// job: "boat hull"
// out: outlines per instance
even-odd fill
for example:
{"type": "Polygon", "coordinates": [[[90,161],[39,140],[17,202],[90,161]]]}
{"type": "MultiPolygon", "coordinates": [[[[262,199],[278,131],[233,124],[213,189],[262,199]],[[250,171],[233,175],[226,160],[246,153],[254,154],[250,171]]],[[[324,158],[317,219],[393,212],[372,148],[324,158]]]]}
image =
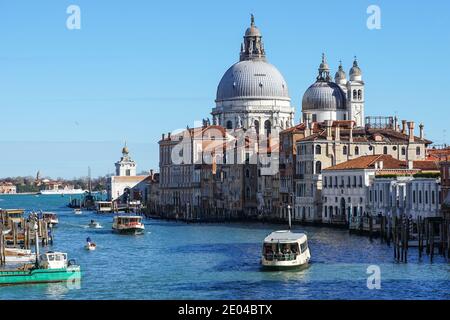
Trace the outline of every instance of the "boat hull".
{"type": "Polygon", "coordinates": [[[19,270],[9,271],[0,271],[0,285],[14,285],[25,284],[46,283],[61,282],[72,281],[76,281],[81,279],[81,271],[79,266],[72,266],[72,267],[57,269],[34,269],[26,271],[19,270]]]}
{"type": "Polygon", "coordinates": [[[145,229],[143,228],[119,228],[121,229],[115,228],[113,226],[113,231],[114,233],[132,235],[139,235],[144,233],[145,229]]]}

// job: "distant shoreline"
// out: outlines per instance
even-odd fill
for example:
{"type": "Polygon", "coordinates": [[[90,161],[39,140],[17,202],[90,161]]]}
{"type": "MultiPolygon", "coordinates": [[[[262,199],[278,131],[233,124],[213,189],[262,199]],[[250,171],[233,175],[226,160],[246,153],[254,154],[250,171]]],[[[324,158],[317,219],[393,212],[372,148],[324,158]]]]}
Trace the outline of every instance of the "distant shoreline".
{"type": "Polygon", "coordinates": [[[38,192],[28,192],[24,193],[14,193],[10,194],[4,193],[6,194],[0,194],[0,196],[11,196],[26,195],[37,195],[40,193],[38,192]]]}

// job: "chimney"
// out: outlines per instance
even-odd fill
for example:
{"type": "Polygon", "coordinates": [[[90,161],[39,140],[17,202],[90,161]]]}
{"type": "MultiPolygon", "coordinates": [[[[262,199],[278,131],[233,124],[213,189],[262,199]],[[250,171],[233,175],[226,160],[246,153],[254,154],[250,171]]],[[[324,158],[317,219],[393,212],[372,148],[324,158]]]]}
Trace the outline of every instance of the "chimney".
{"type": "Polygon", "coordinates": [[[402,120],[402,129],[401,133],[404,134],[406,134],[406,125],[407,121],[406,120],[402,120]]]}
{"type": "Polygon", "coordinates": [[[306,114],[305,115],[305,126],[306,124],[305,133],[305,137],[310,136],[312,133],[312,123],[311,125],[312,115],[308,113],[306,114]]]}
{"type": "Polygon", "coordinates": [[[424,138],[424,126],[422,123],[419,125],[420,133],[420,139],[423,140],[424,138]]]}
{"type": "Polygon", "coordinates": [[[340,128],[338,124],[335,128],[335,141],[340,141],[340,128]]]}
{"type": "Polygon", "coordinates": [[[150,169],[150,175],[153,179],[154,173],[153,169],[150,169]]]}
{"type": "Polygon", "coordinates": [[[353,142],[353,124],[354,126],[353,120],[350,124],[349,135],[349,142],[353,142]]]}
{"type": "Polygon", "coordinates": [[[162,140],[165,140],[165,134],[163,132],[162,136],[162,140]]]}
{"type": "Polygon", "coordinates": [[[171,132],[168,132],[168,139],[171,139],[171,132]]]}
{"type": "Polygon", "coordinates": [[[414,123],[415,122],[412,121],[408,122],[409,136],[409,142],[412,143],[414,142],[414,123]]]}
{"type": "Polygon", "coordinates": [[[325,120],[326,132],[326,136],[327,140],[332,140],[332,120],[325,120]]]}
{"type": "Polygon", "coordinates": [[[398,131],[398,119],[395,115],[394,120],[394,130],[397,131],[398,131]]]}
{"type": "Polygon", "coordinates": [[[380,161],[379,162],[379,169],[382,170],[384,166],[384,164],[382,160],[380,161]]]}

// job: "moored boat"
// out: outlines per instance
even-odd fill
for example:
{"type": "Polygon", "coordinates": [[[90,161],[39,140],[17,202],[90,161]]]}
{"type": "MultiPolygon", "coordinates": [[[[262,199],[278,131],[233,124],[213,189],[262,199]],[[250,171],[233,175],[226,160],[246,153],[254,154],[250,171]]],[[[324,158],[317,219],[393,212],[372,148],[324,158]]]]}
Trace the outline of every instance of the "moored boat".
{"type": "Polygon", "coordinates": [[[125,234],[133,234],[135,235],[144,233],[145,227],[142,221],[142,217],[140,216],[115,216],[113,219],[113,224],[112,228],[114,232],[125,234]]]}
{"type": "Polygon", "coordinates": [[[42,215],[43,219],[49,224],[53,227],[57,225],[59,222],[59,220],[56,213],[50,212],[43,212],[42,215]]]}
{"type": "Polygon", "coordinates": [[[75,209],[73,210],[75,215],[81,215],[82,213],[81,209],[75,209]]]}
{"type": "Polygon", "coordinates": [[[48,252],[40,255],[36,264],[27,264],[15,270],[4,270],[0,271],[0,285],[32,284],[35,283],[45,283],[71,281],[75,281],[81,279],[81,268],[73,262],[67,260],[67,254],[59,252],[48,252]]]}

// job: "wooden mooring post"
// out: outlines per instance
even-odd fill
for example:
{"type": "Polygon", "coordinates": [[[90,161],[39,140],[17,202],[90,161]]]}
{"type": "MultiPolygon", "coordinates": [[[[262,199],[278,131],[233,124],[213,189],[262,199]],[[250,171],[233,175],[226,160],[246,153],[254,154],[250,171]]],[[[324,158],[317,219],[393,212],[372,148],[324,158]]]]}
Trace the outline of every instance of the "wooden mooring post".
{"type": "Polygon", "coordinates": [[[3,226],[0,222],[0,266],[1,266],[5,265],[6,261],[5,248],[5,238],[3,234],[3,226]]]}

